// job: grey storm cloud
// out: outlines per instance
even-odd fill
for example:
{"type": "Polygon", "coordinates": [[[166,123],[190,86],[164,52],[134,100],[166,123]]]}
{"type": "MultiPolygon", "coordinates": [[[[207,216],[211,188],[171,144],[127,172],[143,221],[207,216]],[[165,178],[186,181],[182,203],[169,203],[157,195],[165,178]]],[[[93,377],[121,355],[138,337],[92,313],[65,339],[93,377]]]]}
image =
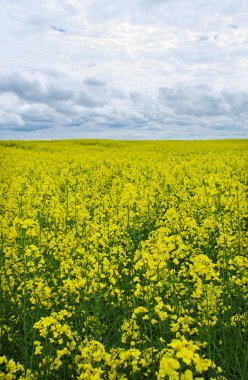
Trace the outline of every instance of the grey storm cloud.
{"type": "Polygon", "coordinates": [[[169,107],[174,109],[177,114],[186,115],[192,115],[197,117],[206,116],[216,116],[232,112],[232,103],[227,100],[224,93],[215,93],[212,88],[205,86],[201,87],[199,86],[195,87],[181,86],[171,88],[160,88],[159,93],[158,100],[160,104],[169,106],[169,107]]]}
{"type": "Polygon", "coordinates": [[[87,78],[78,83],[69,78],[62,77],[58,81],[59,75],[54,82],[54,77],[48,77],[42,81],[26,77],[20,74],[14,74],[8,78],[0,78],[1,96],[12,96],[12,100],[4,102],[6,108],[0,115],[0,123],[1,127],[8,126],[11,131],[28,132],[51,130],[55,125],[69,129],[77,128],[100,133],[105,129],[126,131],[133,128],[137,134],[143,131],[158,131],[166,136],[171,134],[171,129],[177,130],[177,133],[195,127],[201,135],[205,129],[215,130],[219,133],[223,131],[233,132],[231,128],[238,128],[243,133],[245,124],[248,120],[248,92],[239,92],[225,90],[217,91],[213,87],[205,85],[190,86],[182,84],[171,87],[160,87],[152,97],[140,92],[131,92],[124,95],[119,93],[109,84],[93,77],[87,78]],[[71,89],[67,89],[65,83],[71,83],[71,89]],[[9,117],[8,113],[13,111],[14,115],[9,117]],[[11,101],[12,109],[8,108],[11,101]]]}
{"type": "Polygon", "coordinates": [[[248,79],[248,29],[247,25],[248,11],[246,0],[210,1],[200,0],[127,0],[123,2],[111,2],[107,0],[95,0],[84,2],[69,0],[46,0],[35,2],[14,0],[2,3],[0,18],[1,50],[0,83],[0,138],[68,138],[73,137],[140,138],[208,138],[247,137],[248,92],[246,86],[248,79]]]}
{"type": "Polygon", "coordinates": [[[99,87],[105,86],[106,83],[103,81],[99,80],[95,78],[87,78],[84,80],[84,84],[87,86],[98,86],[96,87],[101,86],[99,87]]]}
{"type": "Polygon", "coordinates": [[[14,73],[6,77],[5,76],[0,78],[0,91],[5,92],[13,92],[21,98],[31,102],[49,102],[55,100],[67,100],[72,98],[74,94],[73,89],[65,85],[61,84],[58,79],[57,82],[43,83],[39,80],[34,78],[29,78],[19,73],[14,73]]]}

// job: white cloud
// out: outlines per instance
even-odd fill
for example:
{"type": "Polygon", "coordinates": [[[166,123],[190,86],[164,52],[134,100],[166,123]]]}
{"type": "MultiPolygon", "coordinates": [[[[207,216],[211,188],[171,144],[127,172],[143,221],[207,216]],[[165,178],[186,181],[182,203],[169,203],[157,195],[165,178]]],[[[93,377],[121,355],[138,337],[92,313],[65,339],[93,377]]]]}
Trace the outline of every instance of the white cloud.
{"type": "Polygon", "coordinates": [[[112,2],[105,0],[80,1],[66,0],[48,0],[32,3],[26,0],[21,1],[14,0],[1,4],[0,27],[1,38],[0,99],[1,115],[0,138],[42,138],[87,137],[140,138],[200,138],[247,137],[247,95],[246,84],[248,80],[248,31],[247,22],[248,12],[246,0],[233,0],[223,1],[185,0],[181,2],[173,0],[131,0],[112,2]]]}

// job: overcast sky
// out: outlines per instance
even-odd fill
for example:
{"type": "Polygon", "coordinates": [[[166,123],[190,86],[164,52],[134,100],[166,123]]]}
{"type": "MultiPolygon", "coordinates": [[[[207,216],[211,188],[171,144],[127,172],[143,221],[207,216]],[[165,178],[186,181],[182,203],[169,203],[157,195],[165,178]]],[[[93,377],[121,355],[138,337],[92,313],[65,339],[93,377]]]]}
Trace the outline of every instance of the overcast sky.
{"type": "Polygon", "coordinates": [[[248,138],[248,10],[247,0],[46,0],[39,1],[23,0],[0,0],[0,139],[100,138],[129,139],[193,139],[248,138]]]}

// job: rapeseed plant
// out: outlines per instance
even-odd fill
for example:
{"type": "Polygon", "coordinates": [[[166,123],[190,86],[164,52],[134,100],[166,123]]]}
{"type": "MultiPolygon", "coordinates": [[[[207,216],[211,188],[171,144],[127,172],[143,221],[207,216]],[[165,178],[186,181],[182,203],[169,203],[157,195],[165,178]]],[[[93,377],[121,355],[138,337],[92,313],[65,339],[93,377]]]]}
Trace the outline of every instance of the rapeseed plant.
{"type": "Polygon", "coordinates": [[[76,140],[72,141],[34,142],[0,142],[0,151],[3,169],[0,176],[0,379],[89,379],[134,379],[182,380],[201,379],[246,379],[248,371],[247,316],[248,263],[247,254],[247,141],[177,142],[123,142],[76,140]]]}

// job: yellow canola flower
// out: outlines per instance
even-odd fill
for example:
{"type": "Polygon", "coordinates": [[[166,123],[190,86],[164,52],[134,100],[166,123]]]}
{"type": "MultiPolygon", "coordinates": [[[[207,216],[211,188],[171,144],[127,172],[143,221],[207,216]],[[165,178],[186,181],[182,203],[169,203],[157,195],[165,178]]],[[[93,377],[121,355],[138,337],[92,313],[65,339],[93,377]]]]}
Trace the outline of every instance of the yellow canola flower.
{"type": "Polygon", "coordinates": [[[180,376],[180,380],[192,380],[194,379],[193,374],[194,373],[190,370],[188,369],[180,376]]]}
{"type": "MultiPolygon", "coordinates": [[[[94,140],[71,140],[54,142],[0,141],[0,156],[2,168],[0,175],[0,276],[1,300],[0,335],[2,354],[0,361],[0,376],[7,379],[50,378],[122,379],[137,378],[194,379],[223,378],[218,367],[207,357],[209,349],[228,353],[228,357],[235,357],[237,363],[243,360],[241,343],[247,332],[247,313],[245,309],[248,285],[246,248],[247,244],[247,140],[200,142],[130,142],[94,140]],[[220,342],[218,331],[229,331],[234,341],[224,339],[220,342]],[[9,357],[11,351],[16,357],[9,357]]],[[[227,378],[233,376],[230,368],[242,377],[242,367],[236,368],[219,357],[221,367],[227,378]]]]}
{"type": "Polygon", "coordinates": [[[147,308],[143,307],[144,306],[140,306],[134,309],[134,314],[138,314],[147,313],[148,312],[147,308]]]}
{"type": "Polygon", "coordinates": [[[166,378],[167,375],[171,380],[175,380],[179,379],[179,374],[177,370],[180,368],[180,364],[178,360],[176,359],[164,356],[164,357],[161,358],[159,367],[159,371],[157,377],[158,380],[161,380],[166,378]]]}
{"type": "Polygon", "coordinates": [[[37,377],[29,368],[25,369],[24,366],[12,359],[8,360],[6,356],[0,356],[0,363],[1,367],[0,374],[0,379],[3,380],[13,380],[17,379],[24,380],[29,380],[33,379],[33,380],[37,379],[37,377]]]}
{"type": "Polygon", "coordinates": [[[192,351],[188,348],[184,347],[178,352],[177,352],[176,356],[179,358],[182,358],[184,362],[188,365],[190,365],[193,359],[194,355],[194,351],[192,351]]]}

